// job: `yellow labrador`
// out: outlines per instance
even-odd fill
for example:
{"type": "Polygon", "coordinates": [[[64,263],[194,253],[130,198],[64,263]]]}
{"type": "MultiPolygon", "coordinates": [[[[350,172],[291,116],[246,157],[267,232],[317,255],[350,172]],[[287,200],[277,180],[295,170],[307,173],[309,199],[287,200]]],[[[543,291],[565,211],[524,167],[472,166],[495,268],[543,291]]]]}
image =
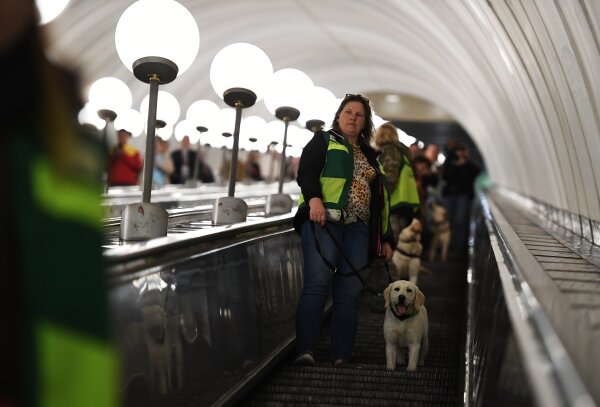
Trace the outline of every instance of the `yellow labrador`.
{"type": "Polygon", "coordinates": [[[432,202],[429,206],[429,211],[431,222],[431,229],[433,236],[431,242],[429,253],[429,260],[434,261],[437,252],[439,249],[442,262],[446,262],[448,257],[448,252],[451,236],[450,224],[448,217],[447,210],[441,205],[432,202]]]}
{"type": "Polygon", "coordinates": [[[426,298],[416,285],[406,280],[399,280],[389,284],[384,291],[385,306],[386,310],[383,328],[386,345],[386,367],[393,370],[397,364],[404,364],[404,348],[408,347],[408,360],[407,371],[416,371],[417,365],[422,366],[429,348],[428,335],[428,318],[427,311],[424,305],[426,298]]]}
{"type": "Polygon", "coordinates": [[[398,237],[398,241],[392,259],[396,269],[396,279],[409,279],[412,283],[417,284],[419,271],[423,270],[420,257],[423,249],[421,242],[422,223],[416,218],[402,230],[398,237]]]}

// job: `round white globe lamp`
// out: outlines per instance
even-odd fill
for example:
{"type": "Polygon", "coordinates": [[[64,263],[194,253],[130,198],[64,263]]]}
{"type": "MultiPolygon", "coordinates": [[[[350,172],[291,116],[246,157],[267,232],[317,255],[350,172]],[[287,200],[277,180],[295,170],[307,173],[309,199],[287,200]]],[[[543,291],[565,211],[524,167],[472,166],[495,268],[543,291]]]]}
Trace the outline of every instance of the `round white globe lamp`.
{"type": "Polygon", "coordinates": [[[134,73],[137,78],[144,82],[148,82],[150,76],[158,75],[161,84],[170,82],[189,68],[197,56],[200,40],[198,27],[192,14],[181,4],[173,0],[138,0],[127,8],[121,16],[117,24],[115,34],[115,41],[117,52],[125,67],[134,73]]]}
{"type": "Polygon", "coordinates": [[[235,43],[227,46],[220,50],[213,60],[210,70],[210,78],[213,88],[218,96],[223,98],[225,92],[232,88],[239,88],[251,90],[256,96],[256,101],[262,100],[265,85],[274,71],[270,59],[264,51],[258,47],[248,43],[235,43]]]}
{"type": "Polygon", "coordinates": [[[110,110],[118,115],[123,111],[131,108],[132,100],[132,95],[128,86],[120,79],[112,77],[104,77],[93,82],[88,91],[88,99],[92,106],[94,106],[99,110],[103,109],[110,110]]]}
{"type": "Polygon", "coordinates": [[[286,68],[274,72],[267,84],[264,100],[264,104],[269,112],[275,115],[275,111],[280,107],[287,106],[299,109],[304,105],[305,96],[309,90],[313,88],[313,83],[309,76],[300,70],[292,68],[286,68]]]}
{"type": "Polygon", "coordinates": [[[102,130],[106,126],[106,122],[98,116],[97,112],[92,105],[88,101],[84,106],[78,113],[78,120],[80,124],[88,124],[92,125],[98,129],[98,130],[102,130]]]}
{"type": "Polygon", "coordinates": [[[106,124],[103,131],[102,140],[103,145],[107,148],[108,131],[114,121],[120,112],[130,108],[132,101],[132,95],[130,90],[126,84],[118,78],[110,77],[104,77],[95,81],[90,87],[88,94],[89,103],[96,109],[98,115],[106,124]]]}
{"type": "MultiPolygon", "coordinates": [[[[198,52],[199,42],[198,26],[190,12],[179,3],[173,0],[138,0],[127,8],[120,17],[115,32],[115,41],[117,52],[125,67],[134,73],[136,78],[150,85],[147,115],[147,133],[143,182],[142,203],[129,205],[122,210],[121,227],[121,240],[144,240],[167,235],[168,213],[160,206],[150,204],[154,155],[154,146],[159,84],[166,84],[171,82],[181,73],[185,72],[194,61],[198,52]]],[[[173,126],[179,116],[177,112],[177,118],[169,123],[173,126]]]]}
{"type": "Polygon", "coordinates": [[[36,5],[40,14],[40,18],[39,25],[43,25],[48,23],[53,20],[65,9],[68,4],[70,0],[36,0],[36,5]]]}
{"type": "Polygon", "coordinates": [[[333,106],[336,100],[335,95],[329,90],[327,88],[315,86],[309,89],[304,95],[304,99],[300,108],[301,112],[301,117],[297,120],[311,129],[307,122],[311,120],[318,120],[324,123],[332,121],[336,110],[337,106],[333,106]]]}
{"type": "Polygon", "coordinates": [[[185,136],[188,136],[190,143],[193,144],[197,143],[200,138],[200,134],[196,128],[190,120],[184,119],[177,123],[174,130],[175,141],[181,142],[185,136]]]}
{"type": "Polygon", "coordinates": [[[203,126],[210,130],[211,129],[216,129],[219,118],[219,112],[220,110],[216,103],[209,100],[202,99],[194,102],[189,106],[186,112],[186,119],[196,126],[203,126]]]}
{"type": "Polygon", "coordinates": [[[121,112],[114,121],[114,125],[115,129],[125,129],[131,132],[134,138],[138,137],[144,130],[144,119],[142,115],[139,111],[130,108],[121,112]]]}
{"type": "Polygon", "coordinates": [[[172,137],[174,130],[174,126],[168,124],[163,127],[157,127],[155,132],[155,136],[160,137],[162,140],[167,141],[172,137]]]}

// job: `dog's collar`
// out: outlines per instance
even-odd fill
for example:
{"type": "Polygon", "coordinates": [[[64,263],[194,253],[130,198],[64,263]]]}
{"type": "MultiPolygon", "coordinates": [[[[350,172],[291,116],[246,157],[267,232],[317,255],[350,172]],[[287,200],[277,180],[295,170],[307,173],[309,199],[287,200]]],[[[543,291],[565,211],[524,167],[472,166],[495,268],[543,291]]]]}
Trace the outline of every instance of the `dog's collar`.
{"type": "Polygon", "coordinates": [[[408,314],[404,314],[400,315],[396,314],[394,307],[390,307],[390,308],[392,312],[395,317],[402,321],[412,317],[418,314],[419,312],[419,310],[415,309],[408,314]]]}
{"type": "Polygon", "coordinates": [[[395,250],[404,255],[408,257],[415,258],[419,258],[420,256],[421,255],[413,254],[408,253],[397,247],[396,246],[395,250]]]}

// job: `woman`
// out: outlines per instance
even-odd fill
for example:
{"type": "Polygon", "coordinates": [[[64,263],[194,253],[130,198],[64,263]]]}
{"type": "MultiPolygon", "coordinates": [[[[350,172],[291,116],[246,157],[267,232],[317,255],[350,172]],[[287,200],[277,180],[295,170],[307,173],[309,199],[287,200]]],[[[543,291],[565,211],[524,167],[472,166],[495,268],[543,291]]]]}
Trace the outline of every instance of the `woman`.
{"type": "Polygon", "coordinates": [[[398,132],[395,126],[388,122],[381,125],[375,133],[374,141],[376,146],[380,152],[379,161],[383,167],[387,181],[388,191],[390,195],[390,216],[394,237],[397,238],[403,228],[410,224],[420,206],[419,194],[410,160],[410,153],[407,147],[400,142],[398,132]]]}
{"type": "Polygon", "coordinates": [[[334,367],[350,361],[357,327],[359,298],[363,287],[362,280],[354,271],[363,269],[374,257],[382,257],[387,261],[391,260],[393,239],[389,219],[389,206],[382,173],[376,159],[377,153],[370,145],[373,129],[371,108],[368,99],[360,95],[346,95],[336,113],[331,131],[318,131],[304,149],[299,164],[297,180],[301,190],[298,210],[294,220],[296,231],[300,233],[304,259],[304,287],[297,307],[296,320],[297,343],[299,355],[294,363],[304,365],[314,365],[313,352],[320,332],[323,313],[328,296],[332,294],[332,346],[334,367]],[[339,269],[334,275],[332,268],[339,269]]]}

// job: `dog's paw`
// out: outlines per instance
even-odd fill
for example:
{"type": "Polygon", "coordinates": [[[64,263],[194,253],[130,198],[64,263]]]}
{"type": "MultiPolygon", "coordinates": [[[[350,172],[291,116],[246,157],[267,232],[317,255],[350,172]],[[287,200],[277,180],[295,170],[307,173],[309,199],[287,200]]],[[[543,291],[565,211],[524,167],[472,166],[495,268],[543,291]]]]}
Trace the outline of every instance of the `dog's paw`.
{"type": "Polygon", "coordinates": [[[413,372],[417,370],[417,369],[416,365],[415,367],[407,366],[406,371],[413,372]]]}
{"type": "Polygon", "coordinates": [[[395,366],[390,366],[388,363],[386,366],[387,371],[388,370],[395,370],[395,366]]]}

